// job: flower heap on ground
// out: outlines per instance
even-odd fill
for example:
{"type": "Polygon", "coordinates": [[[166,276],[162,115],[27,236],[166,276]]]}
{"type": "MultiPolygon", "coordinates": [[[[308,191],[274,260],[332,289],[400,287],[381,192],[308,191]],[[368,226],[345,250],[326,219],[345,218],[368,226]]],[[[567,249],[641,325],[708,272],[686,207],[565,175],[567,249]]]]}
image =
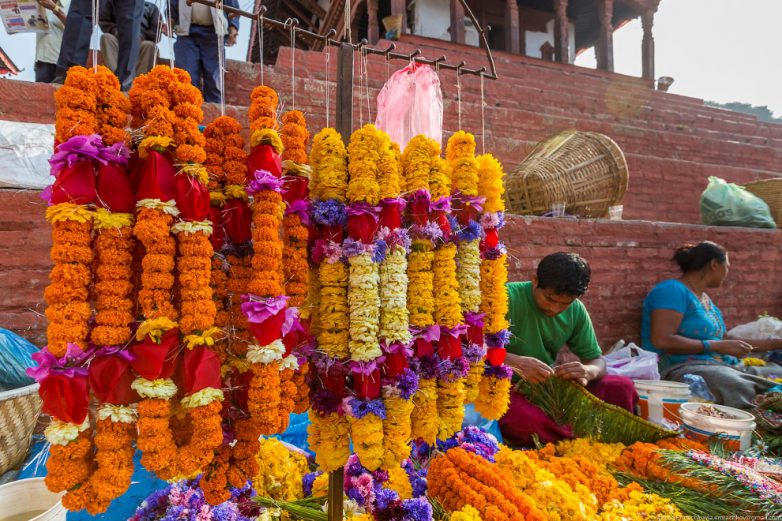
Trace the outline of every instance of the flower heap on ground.
{"type": "Polygon", "coordinates": [[[421,439],[430,444],[435,442],[438,432],[436,361],[433,347],[440,337],[440,330],[434,319],[434,303],[433,242],[443,234],[436,223],[430,222],[429,215],[431,200],[430,185],[430,174],[435,158],[439,156],[439,145],[434,141],[420,134],[409,142],[401,158],[406,204],[406,224],[409,230],[411,242],[407,268],[408,287],[407,306],[409,317],[409,327],[414,347],[414,356],[410,364],[418,379],[418,388],[413,397],[414,408],[411,414],[411,438],[421,439]]]}
{"type": "Polygon", "coordinates": [[[380,207],[380,159],[390,151],[390,140],[381,138],[381,133],[372,125],[366,125],[352,134],[348,148],[347,229],[347,237],[343,244],[343,253],[347,258],[349,267],[348,278],[349,337],[350,370],[353,383],[352,394],[343,399],[343,406],[348,417],[354,449],[364,467],[374,471],[381,466],[384,457],[383,424],[386,414],[384,403],[381,397],[381,383],[380,368],[383,352],[379,341],[381,308],[379,266],[386,252],[383,243],[377,243],[380,207]]]}
{"type": "Polygon", "coordinates": [[[131,90],[134,117],[146,134],[139,146],[139,155],[146,159],[140,170],[136,204],[138,212],[135,234],[145,247],[141,288],[139,294],[144,321],[136,332],[134,368],[139,377],[132,384],[142,399],[139,405],[139,447],[143,452],[142,463],[163,479],[194,476],[209,464],[222,441],[221,417],[222,399],[219,357],[210,349],[220,331],[214,325],[216,309],[210,284],[213,249],[209,239],[212,229],[207,173],[202,164],[206,158],[204,137],[198,126],[203,117],[201,95],[185,71],[159,66],[146,75],[137,78],[131,90]],[[178,300],[173,293],[175,263],[178,277],[178,300]],[[174,411],[173,400],[180,390],[184,396],[174,411]],[[176,384],[172,378],[179,364],[182,371],[176,384]]]}
{"type": "Polygon", "coordinates": [[[251,129],[251,152],[247,159],[248,169],[247,193],[252,197],[252,276],[247,288],[248,293],[242,296],[241,310],[247,317],[255,342],[247,348],[246,358],[252,372],[247,392],[247,411],[249,416],[235,422],[236,443],[233,448],[231,482],[236,486],[257,473],[256,455],[259,435],[275,434],[287,425],[287,414],[281,414],[281,370],[296,365],[296,358],[290,355],[282,339],[291,329],[294,318],[284,293],[282,260],[283,246],[280,236],[284,207],[282,195],[282,170],[280,157],[283,147],[277,129],[276,111],[278,100],[276,92],[267,86],[258,86],[251,93],[250,119],[251,129]]]}
{"type": "Polygon", "coordinates": [[[298,370],[284,369],[282,379],[288,387],[282,391],[281,415],[287,417],[284,411],[302,413],[309,409],[309,387],[307,381],[309,366],[307,359],[308,352],[311,348],[311,339],[309,331],[310,314],[305,305],[309,290],[309,264],[308,260],[309,232],[309,178],[311,171],[308,162],[306,150],[310,135],[307,129],[304,115],[300,111],[294,110],[284,114],[282,119],[283,125],[280,136],[284,147],[282,158],[284,189],[283,195],[286,205],[283,221],[283,266],[285,281],[285,292],[290,298],[289,305],[298,309],[303,325],[302,330],[289,333],[284,339],[296,355],[298,363],[298,370]]]}
{"type": "Polygon", "coordinates": [[[409,358],[412,353],[407,302],[408,283],[407,270],[407,257],[410,245],[409,235],[402,221],[406,201],[401,196],[403,182],[398,148],[383,131],[378,131],[376,136],[379,153],[378,176],[380,206],[379,225],[376,244],[376,257],[380,259],[379,274],[380,312],[379,337],[384,358],[381,368],[382,396],[386,414],[383,424],[384,453],[382,467],[386,469],[399,469],[401,463],[409,457],[411,433],[411,415],[414,407],[412,398],[418,387],[417,375],[409,366],[409,358]]]}
{"type": "MultiPolygon", "coordinates": [[[[481,298],[480,277],[480,250],[481,228],[478,221],[483,205],[484,198],[478,194],[479,176],[478,166],[475,156],[475,143],[473,135],[459,130],[448,141],[446,149],[446,159],[450,165],[453,215],[451,221],[454,228],[455,240],[458,245],[457,258],[458,269],[457,273],[459,293],[465,325],[463,338],[465,342],[464,356],[469,365],[468,372],[460,379],[464,392],[464,401],[469,402],[475,401],[485,353],[485,348],[481,332],[484,314],[480,309],[481,298]]],[[[461,385],[452,382],[451,387],[461,385]]]]}
{"type": "Polygon", "coordinates": [[[339,469],[345,464],[349,455],[349,425],[341,402],[347,396],[346,381],[349,333],[348,270],[342,251],[342,246],[347,218],[345,207],[347,199],[348,177],[347,151],[340,135],[334,129],[325,128],[314,137],[311,155],[312,176],[310,182],[311,214],[314,244],[312,249],[313,281],[310,302],[317,305],[317,312],[312,315],[311,327],[317,346],[312,358],[316,376],[313,380],[309,416],[311,423],[308,429],[309,445],[316,454],[316,461],[320,468],[327,472],[339,469]]]}
{"type": "Polygon", "coordinates": [[[47,191],[49,202],[46,219],[52,224],[52,258],[54,265],[50,275],[51,284],[45,289],[48,346],[34,356],[40,366],[27,372],[39,382],[44,411],[54,418],[46,430],[47,441],[52,444],[46,484],[54,492],[66,491],[62,503],[70,510],[88,509],[92,513],[104,512],[110,501],[124,492],[130,483],[135,418],[128,406],[133,400],[129,385],[128,363],[130,356],[125,349],[130,336],[132,282],[130,269],[133,244],[131,234],[133,197],[124,169],[128,158],[126,126],[129,105],[112,73],[103,66],[92,70],[74,66],[69,72],[64,86],[56,92],[55,152],[50,161],[55,182],[47,191]],[[89,398],[88,384],[99,403],[95,437],[92,441],[88,414],[89,398]],[[96,302],[95,328],[90,332],[90,296],[96,302]],[[92,229],[96,234],[94,258],[92,246],[92,229]],[[92,356],[93,362],[88,369],[86,365],[92,356]]]}
{"type": "MultiPolygon", "coordinates": [[[[508,409],[512,371],[503,364],[506,356],[506,346],[509,341],[508,300],[506,288],[507,278],[507,252],[505,246],[499,239],[499,231],[504,223],[504,174],[501,165],[490,153],[477,157],[479,202],[483,204],[480,222],[483,229],[483,237],[480,243],[480,313],[471,315],[477,321],[471,324],[477,342],[482,335],[486,353],[486,363],[473,398],[478,412],[488,419],[496,420],[502,417],[508,409]]],[[[474,370],[485,365],[474,363],[471,367],[471,377],[475,375],[474,370]]],[[[472,385],[477,383],[470,378],[472,385]]]]}

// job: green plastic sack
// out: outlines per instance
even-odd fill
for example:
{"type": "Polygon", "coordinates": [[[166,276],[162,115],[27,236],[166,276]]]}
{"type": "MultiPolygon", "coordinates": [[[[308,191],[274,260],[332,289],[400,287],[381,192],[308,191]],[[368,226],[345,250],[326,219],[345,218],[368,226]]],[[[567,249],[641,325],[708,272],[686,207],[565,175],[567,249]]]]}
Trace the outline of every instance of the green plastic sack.
{"type": "Polygon", "coordinates": [[[776,224],[771,215],[770,209],[765,201],[745,189],[745,188],[716,177],[710,177],[708,185],[701,196],[700,208],[702,223],[706,225],[747,227],[760,228],[776,228],[776,224]]]}

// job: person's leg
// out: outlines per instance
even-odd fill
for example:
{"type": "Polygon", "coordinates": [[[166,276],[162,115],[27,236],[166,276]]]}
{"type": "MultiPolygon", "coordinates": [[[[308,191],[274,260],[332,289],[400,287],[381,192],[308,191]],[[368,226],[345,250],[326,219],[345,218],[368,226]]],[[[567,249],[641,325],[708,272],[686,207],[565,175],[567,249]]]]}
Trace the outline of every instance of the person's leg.
{"type": "Polygon", "coordinates": [[[510,405],[508,411],[499,421],[500,428],[505,444],[512,446],[534,446],[534,435],[536,435],[541,443],[555,442],[567,438],[572,438],[572,431],[569,426],[559,425],[541,409],[530,402],[518,392],[510,391],[510,405]]]}
{"type": "Polygon", "coordinates": [[[749,409],[753,407],[752,399],[758,394],[766,392],[776,384],[769,380],[747,374],[726,365],[716,364],[684,364],[666,372],[666,379],[683,382],[685,374],[694,374],[703,378],[715,398],[716,403],[740,409],[749,409]]]}
{"type": "Polygon", "coordinates": [[[63,80],[69,66],[78,65],[84,66],[88,57],[90,41],[92,32],[92,0],[72,0],[67,14],[60,52],[57,63],[57,77],[63,80]]]}
{"type": "Polygon", "coordinates": [[[132,83],[139,54],[141,21],[144,8],[144,0],[113,0],[117,26],[119,48],[116,72],[123,89],[127,90],[132,83]]]}
{"type": "Polygon", "coordinates": [[[199,38],[199,42],[201,65],[203,76],[203,91],[204,102],[219,103],[220,99],[219,74],[219,59],[218,38],[213,28],[197,27],[199,38]]]}
{"type": "Polygon", "coordinates": [[[117,73],[118,45],[118,39],[113,34],[105,33],[101,36],[100,43],[100,48],[104,64],[106,67],[116,74],[117,73]]]}
{"type": "Polygon", "coordinates": [[[191,36],[178,35],[176,39],[174,45],[175,62],[177,67],[188,72],[191,78],[191,83],[200,89],[200,64],[199,49],[197,41],[191,36]]]}
{"type": "Polygon", "coordinates": [[[148,73],[153,68],[158,51],[157,46],[153,41],[143,41],[140,45],[139,56],[136,68],[136,76],[148,73]]]}
{"type": "Polygon", "coordinates": [[[51,83],[54,79],[56,75],[56,64],[37,61],[34,66],[35,76],[35,81],[43,83],[51,83]]]}
{"type": "Polygon", "coordinates": [[[587,389],[598,398],[606,402],[635,413],[637,403],[639,398],[633,383],[631,379],[623,376],[613,375],[604,375],[606,376],[588,383],[587,389]]]}

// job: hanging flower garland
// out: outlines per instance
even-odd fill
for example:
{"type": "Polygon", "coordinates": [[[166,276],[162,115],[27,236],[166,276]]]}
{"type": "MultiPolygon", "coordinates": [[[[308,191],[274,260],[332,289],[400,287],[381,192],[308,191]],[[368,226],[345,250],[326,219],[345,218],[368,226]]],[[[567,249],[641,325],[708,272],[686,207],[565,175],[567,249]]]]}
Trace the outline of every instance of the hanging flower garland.
{"type": "Polygon", "coordinates": [[[386,417],[381,392],[379,360],[382,354],[378,337],[380,325],[379,262],[385,252],[374,243],[380,210],[379,161],[384,151],[381,147],[383,143],[378,141],[378,130],[372,125],[367,125],[353,133],[348,147],[349,161],[349,180],[347,192],[348,209],[347,230],[348,236],[343,245],[343,251],[348,259],[349,346],[354,396],[345,399],[345,410],[350,422],[352,439],[355,451],[364,466],[375,471],[382,463],[384,455],[383,440],[383,421],[386,417]]]}
{"type": "Polygon", "coordinates": [[[480,309],[484,323],[483,327],[484,341],[488,349],[486,357],[487,364],[476,399],[476,410],[488,419],[500,419],[508,409],[510,397],[511,371],[504,363],[509,334],[507,317],[508,309],[508,300],[506,288],[507,278],[507,253],[504,245],[499,240],[498,233],[504,222],[504,175],[501,164],[491,155],[487,154],[477,157],[478,168],[480,175],[479,192],[485,200],[481,220],[484,237],[480,245],[481,253],[480,279],[481,297],[480,309]]]}
{"type": "Polygon", "coordinates": [[[377,136],[380,153],[378,175],[380,202],[379,230],[377,236],[377,247],[386,252],[379,266],[379,292],[381,301],[379,335],[385,359],[381,367],[382,396],[386,411],[386,417],[383,423],[384,456],[382,466],[386,469],[400,469],[401,463],[408,458],[412,427],[411,416],[414,406],[412,398],[418,387],[418,377],[409,367],[409,359],[412,354],[407,303],[408,282],[407,273],[407,256],[410,246],[410,240],[406,228],[401,227],[405,202],[401,195],[402,181],[399,160],[388,135],[380,130],[377,136]]]}
{"type": "Polygon", "coordinates": [[[316,452],[316,463],[327,472],[343,467],[350,454],[350,427],[341,403],[347,394],[346,383],[349,334],[348,269],[344,259],[342,245],[347,218],[345,207],[348,184],[347,152],[341,137],[334,129],[325,128],[314,137],[311,155],[312,176],[310,180],[311,216],[315,232],[312,260],[316,276],[318,293],[310,296],[310,301],[318,304],[318,311],[312,318],[312,330],[315,335],[317,347],[312,359],[315,370],[311,395],[310,424],[308,431],[309,446],[316,452]]]}
{"type": "MultiPolygon", "coordinates": [[[[301,112],[296,110],[285,113],[282,119],[283,125],[280,136],[284,147],[282,158],[285,191],[283,196],[286,203],[285,215],[283,219],[283,266],[285,281],[285,292],[290,298],[290,305],[298,309],[300,316],[305,315],[303,307],[308,294],[309,272],[308,256],[309,230],[309,181],[310,169],[307,163],[306,147],[309,137],[304,116],[301,112]]],[[[284,370],[281,379],[284,387],[281,393],[282,400],[280,413],[282,418],[287,418],[290,412],[300,413],[306,411],[308,404],[309,387],[305,377],[309,369],[305,355],[311,341],[307,330],[289,333],[284,340],[294,351],[298,359],[299,369],[295,371],[288,369],[284,370]]]]}
{"type": "Polygon", "coordinates": [[[419,438],[430,444],[434,443],[438,432],[436,364],[434,357],[434,343],[440,339],[440,330],[434,319],[434,306],[433,241],[443,233],[436,223],[429,223],[429,216],[431,196],[429,184],[433,158],[439,155],[439,146],[432,140],[421,135],[413,138],[408,144],[401,158],[407,207],[407,222],[410,232],[411,243],[407,269],[408,281],[407,307],[409,314],[409,328],[415,347],[415,356],[411,365],[418,377],[419,387],[413,397],[414,407],[411,418],[411,435],[413,439],[419,438]]]}

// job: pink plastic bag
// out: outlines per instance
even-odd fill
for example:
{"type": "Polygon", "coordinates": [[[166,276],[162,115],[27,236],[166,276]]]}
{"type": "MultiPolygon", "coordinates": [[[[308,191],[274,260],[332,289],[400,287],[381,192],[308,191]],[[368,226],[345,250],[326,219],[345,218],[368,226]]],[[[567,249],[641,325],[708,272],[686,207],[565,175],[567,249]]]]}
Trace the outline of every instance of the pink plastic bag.
{"type": "Polygon", "coordinates": [[[422,134],[435,140],[438,144],[442,144],[442,127],[443,105],[439,78],[430,66],[418,64],[410,64],[392,75],[378,95],[377,101],[378,109],[376,126],[388,133],[392,140],[404,150],[408,142],[417,135],[422,134]]]}

